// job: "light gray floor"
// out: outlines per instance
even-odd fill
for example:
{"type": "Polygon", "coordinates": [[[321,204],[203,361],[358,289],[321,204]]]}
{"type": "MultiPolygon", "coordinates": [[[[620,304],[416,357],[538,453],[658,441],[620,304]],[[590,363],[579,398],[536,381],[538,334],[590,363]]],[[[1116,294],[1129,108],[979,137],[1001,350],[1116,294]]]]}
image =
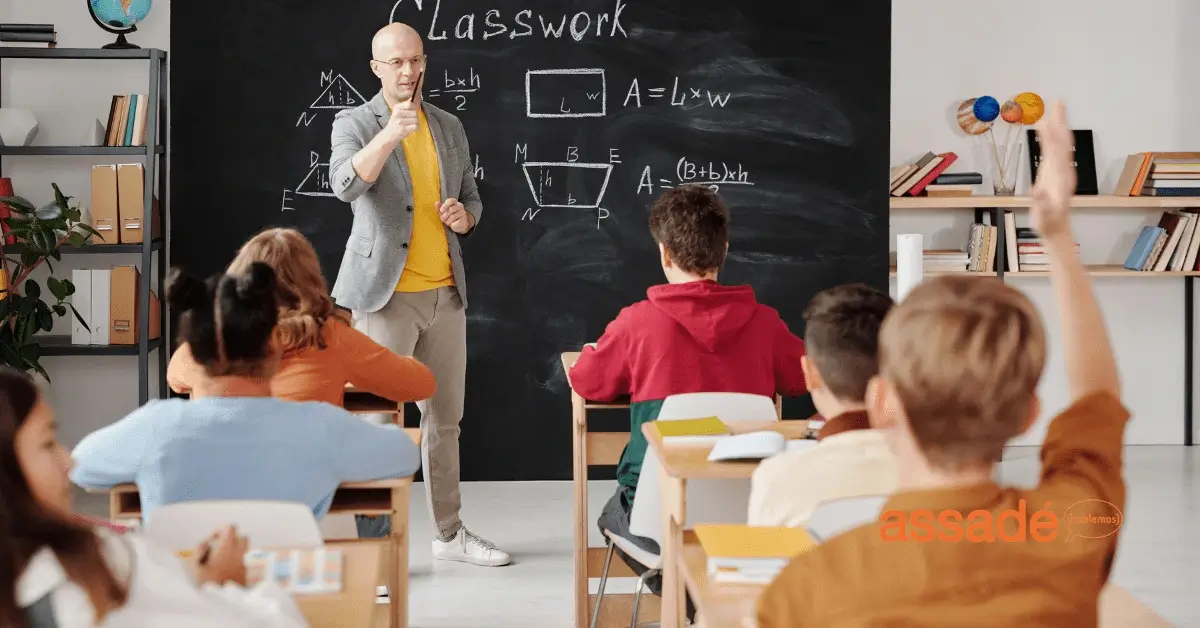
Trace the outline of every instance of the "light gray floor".
{"type": "MultiPolygon", "coordinates": [[[[431,561],[432,534],[421,486],[414,486],[412,506],[410,625],[414,628],[466,628],[479,627],[562,628],[570,624],[572,564],[572,491],[571,482],[514,482],[506,483],[468,483],[463,486],[464,519],[471,529],[513,554],[515,564],[501,568],[485,568],[431,561]]],[[[1177,626],[1200,626],[1200,605],[1188,602],[1200,588],[1200,448],[1138,446],[1126,448],[1126,475],[1130,493],[1113,580],[1177,626]]],[[[1037,448],[1011,448],[998,472],[1005,484],[1029,485],[1036,482],[1038,470],[1037,448]]],[[[612,482],[592,482],[589,492],[592,519],[612,490],[612,482]]],[[[79,510],[102,517],[106,514],[105,502],[94,495],[80,495],[79,510]]],[[[629,591],[628,583],[610,582],[610,591],[629,591]]],[[[593,526],[591,545],[603,545],[593,526]]]]}

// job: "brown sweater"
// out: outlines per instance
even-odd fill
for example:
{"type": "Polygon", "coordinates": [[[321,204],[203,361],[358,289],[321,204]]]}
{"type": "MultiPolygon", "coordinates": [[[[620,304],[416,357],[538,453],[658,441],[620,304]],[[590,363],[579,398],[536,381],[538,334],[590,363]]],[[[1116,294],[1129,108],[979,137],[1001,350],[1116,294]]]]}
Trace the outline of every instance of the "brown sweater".
{"type": "Polygon", "coordinates": [[[1098,597],[1110,573],[1118,536],[1111,521],[1125,506],[1125,487],[1122,475],[1122,443],[1128,412],[1114,395],[1097,393],[1081,399],[1054,419],[1043,442],[1041,481],[1032,489],[1002,487],[990,482],[972,486],[898,493],[885,505],[879,521],[848,531],[811,551],[796,557],[765,590],[758,603],[758,628],[901,626],[1096,626],[1098,597]],[[983,526],[1009,509],[1018,510],[1025,503],[1026,540],[1004,541],[1001,536],[1018,534],[1018,516],[1005,517],[1000,528],[983,526]],[[989,529],[997,540],[974,542],[969,539],[986,539],[989,529]],[[1048,506],[1057,524],[1042,510],[1048,506]],[[906,519],[909,526],[895,524],[906,519]]]}
{"type": "MultiPolygon", "coordinates": [[[[434,376],[428,367],[411,357],[397,355],[340,320],[330,319],[324,326],[323,337],[327,347],[323,350],[312,346],[283,358],[278,372],[271,382],[272,396],[295,401],[322,401],[341,406],[346,384],[396,402],[419,401],[431,397],[435,389],[434,376]]],[[[173,354],[168,367],[167,380],[173,391],[190,394],[197,380],[206,376],[203,367],[195,361],[188,344],[184,343],[173,354]]]]}

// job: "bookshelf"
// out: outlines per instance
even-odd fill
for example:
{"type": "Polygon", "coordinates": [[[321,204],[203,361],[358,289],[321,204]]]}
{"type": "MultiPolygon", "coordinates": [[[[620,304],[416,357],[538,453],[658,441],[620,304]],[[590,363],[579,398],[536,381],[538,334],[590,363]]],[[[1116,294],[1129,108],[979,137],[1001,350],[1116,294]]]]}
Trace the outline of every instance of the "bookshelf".
{"type": "MultiPolygon", "coordinates": [[[[154,200],[158,199],[163,238],[152,238],[150,228],[141,244],[92,244],[81,247],[62,247],[62,255],[115,254],[140,256],[137,296],[140,307],[137,315],[138,343],[130,345],[73,345],[69,336],[38,336],[43,356],[136,356],[138,360],[138,397],[140,406],[149,400],[149,361],[152,353],[157,353],[159,369],[158,394],[161,399],[167,396],[166,374],[167,360],[167,317],[164,294],[168,247],[165,236],[168,232],[169,216],[166,188],[168,177],[166,154],[168,124],[158,116],[166,116],[167,52],[160,49],[19,48],[0,48],[0,62],[7,59],[40,59],[49,61],[66,59],[99,60],[143,60],[148,62],[148,100],[158,106],[148,107],[145,146],[121,147],[93,146],[0,146],[0,157],[119,156],[139,158],[145,173],[142,225],[153,225],[152,211],[154,200]],[[159,257],[154,279],[163,310],[160,320],[159,339],[150,339],[150,314],[151,270],[156,252],[159,257]]],[[[20,245],[4,246],[5,255],[20,255],[20,245]]],[[[0,160],[0,175],[4,161],[0,160]]]]}
{"type": "MultiPolygon", "coordinates": [[[[1120,265],[1090,265],[1086,267],[1090,276],[1129,279],[1182,278],[1184,282],[1184,427],[1184,445],[1193,446],[1193,395],[1191,383],[1194,379],[1194,279],[1200,275],[1200,271],[1131,271],[1120,265]]],[[[995,196],[982,195],[965,197],[889,197],[890,212],[929,210],[974,210],[974,221],[982,223],[984,214],[990,215],[990,224],[1003,226],[1003,211],[1027,209],[1031,201],[1029,196],[995,196]]],[[[1138,211],[1200,207],[1200,197],[1174,197],[1089,195],[1073,197],[1072,207],[1116,211],[1138,211]]],[[[923,276],[959,275],[976,276],[1003,280],[1007,277],[1025,278],[1048,277],[1049,271],[1004,271],[1007,255],[1005,228],[999,228],[997,232],[996,270],[983,272],[961,271],[925,272],[923,276]]],[[[889,276],[895,278],[896,268],[891,266],[889,276]]]]}

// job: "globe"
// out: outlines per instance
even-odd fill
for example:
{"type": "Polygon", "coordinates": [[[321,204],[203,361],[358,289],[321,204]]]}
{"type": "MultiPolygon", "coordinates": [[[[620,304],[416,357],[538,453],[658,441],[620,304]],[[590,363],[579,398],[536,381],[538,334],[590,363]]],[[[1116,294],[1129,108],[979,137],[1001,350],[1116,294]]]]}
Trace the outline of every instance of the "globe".
{"type": "Polygon", "coordinates": [[[138,46],[131,44],[125,39],[125,35],[136,31],[136,25],[146,18],[151,9],[152,0],[88,0],[89,11],[94,21],[102,28],[107,31],[119,35],[116,42],[102,47],[107,49],[118,48],[138,48],[138,46]]]}

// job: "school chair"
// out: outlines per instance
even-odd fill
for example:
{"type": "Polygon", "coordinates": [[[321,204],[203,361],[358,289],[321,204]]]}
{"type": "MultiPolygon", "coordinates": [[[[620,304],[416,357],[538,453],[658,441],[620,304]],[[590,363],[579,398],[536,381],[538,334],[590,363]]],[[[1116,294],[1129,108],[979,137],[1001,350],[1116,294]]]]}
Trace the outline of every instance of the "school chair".
{"type": "MultiPolygon", "coordinates": [[[[727,423],[742,421],[772,421],[780,419],[777,402],[770,397],[740,393],[688,393],[667,396],[656,419],[661,421],[678,420],[715,416],[727,423]]],[[[747,480],[706,480],[690,482],[687,495],[688,523],[745,523],[750,486],[747,480]]],[[[653,540],[661,546],[662,540],[661,515],[661,498],[659,490],[659,463],[652,449],[647,448],[638,481],[635,500],[630,515],[630,533],[653,540]]],[[[595,628],[603,601],[609,568],[616,547],[648,569],[639,578],[633,601],[630,627],[636,628],[640,600],[647,579],[662,572],[662,555],[641,549],[630,540],[605,530],[607,550],[590,626],[595,628]]]]}
{"type": "MultiPolygon", "coordinates": [[[[818,504],[804,526],[815,541],[822,543],[835,536],[850,529],[878,520],[879,515],[889,496],[885,495],[866,495],[826,500],[818,504]]],[[[820,478],[814,478],[816,482],[820,478]]]]}
{"type": "Polygon", "coordinates": [[[323,546],[324,542],[318,524],[309,507],[303,503],[266,500],[202,500],[176,503],[160,506],[149,519],[144,530],[147,538],[165,548],[174,551],[191,551],[211,536],[213,532],[227,525],[233,525],[240,536],[245,536],[252,547],[302,548],[323,546]]]}

